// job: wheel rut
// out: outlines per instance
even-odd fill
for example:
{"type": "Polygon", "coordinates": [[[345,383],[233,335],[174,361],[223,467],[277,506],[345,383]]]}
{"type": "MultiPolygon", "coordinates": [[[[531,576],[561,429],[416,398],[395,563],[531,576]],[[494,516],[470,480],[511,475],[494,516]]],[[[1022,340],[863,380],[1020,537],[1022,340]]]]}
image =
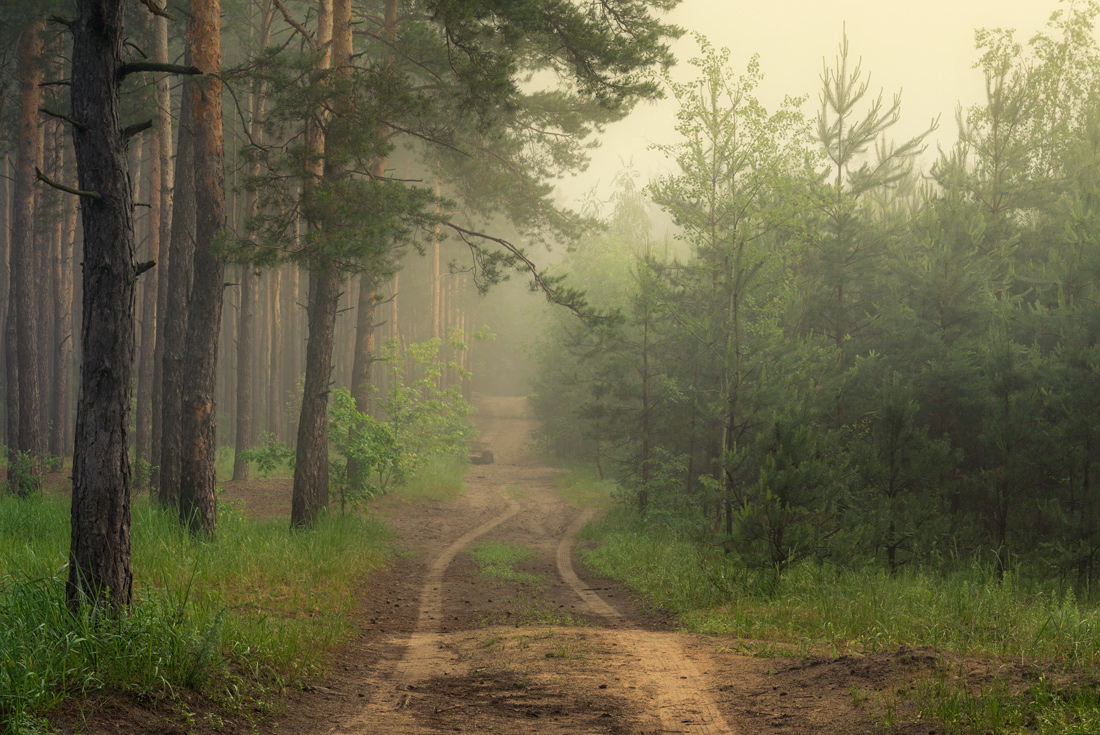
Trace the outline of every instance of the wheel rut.
{"type": "Polygon", "coordinates": [[[677,733],[727,735],[734,733],[716,703],[709,662],[685,651],[682,634],[644,629],[578,575],[572,562],[575,535],[596,515],[592,509],[582,511],[563,501],[553,488],[553,470],[531,460],[525,448],[532,425],[515,400],[496,399],[479,406],[482,440],[493,449],[497,464],[477,467],[467,480],[468,493],[440,515],[434,527],[422,530],[418,552],[426,560],[413,631],[392,637],[393,656],[383,662],[364,662],[376,672],[372,689],[361,693],[365,705],[329,732],[356,735],[368,733],[418,734],[442,732],[515,733],[677,733]],[[542,561],[538,584],[516,590],[497,589],[478,580],[464,552],[484,538],[535,549],[542,561]]]}

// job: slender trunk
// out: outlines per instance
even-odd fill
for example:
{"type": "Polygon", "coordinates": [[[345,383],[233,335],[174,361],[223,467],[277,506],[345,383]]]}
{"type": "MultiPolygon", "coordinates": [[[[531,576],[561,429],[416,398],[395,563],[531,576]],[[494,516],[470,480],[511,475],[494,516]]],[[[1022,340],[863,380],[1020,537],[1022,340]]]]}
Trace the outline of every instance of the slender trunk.
{"type": "Polygon", "coordinates": [[[331,266],[311,277],[308,338],[302,407],[298,426],[291,520],[292,527],[309,527],[328,506],[328,457],[327,412],[331,373],[331,361],[336,310],[340,292],[341,277],[337,269],[331,266]]]}
{"type": "MultiPolygon", "coordinates": [[[[440,225],[436,224],[433,232],[431,252],[431,339],[443,339],[443,327],[441,323],[440,266],[440,225]]],[[[435,207],[435,212],[438,216],[440,209],[439,199],[441,191],[440,181],[437,174],[434,181],[434,194],[437,200],[435,207]]]]}
{"type": "Polygon", "coordinates": [[[372,366],[375,337],[374,323],[375,319],[375,308],[377,301],[377,282],[372,273],[365,273],[360,276],[358,300],[357,326],[350,389],[358,411],[370,414],[370,375],[372,366]]]}
{"type": "MultiPolygon", "coordinates": [[[[34,294],[36,314],[34,324],[37,335],[36,365],[40,395],[38,403],[38,423],[42,427],[41,452],[41,470],[44,476],[45,466],[44,461],[48,452],[50,374],[52,307],[52,300],[40,296],[48,292],[50,237],[50,201],[56,191],[42,189],[34,193],[34,221],[32,227],[35,257],[33,262],[34,272],[34,294]]],[[[48,145],[49,139],[47,132],[52,125],[52,121],[46,121],[38,127],[36,151],[36,168],[47,170],[53,179],[52,145],[48,145]]]]}
{"type": "MultiPolygon", "coordinates": [[[[156,83],[157,117],[155,133],[158,139],[157,148],[160,160],[161,183],[160,230],[159,234],[160,250],[160,260],[157,266],[157,314],[151,403],[152,413],[150,461],[151,465],[151,484],[159,490],[161,455],[163,443],[163,431],[164,336],[168,299],[169,271],[168,260],[171,238],[173,199],[171,190],[173,177],[171,98],[168,76],[163,74],[156,83]]],[[[163,63],[168,62],[167,17],[153,16],[156,60],[163,63]]]]}
{"type": "MultiPolygon", "coordinates": [[[[10,223],[11,202],[9,182],[9,156],[3,156],[0,172],[0,338],[3,342],[4,366],[3,396],[7,399],[13,375],[9,373],[9,363],[14,359],[14,336],[9,343],[7,332],[10,321],[11,282],[9,265],[11,252],[10,223]]],[[[3,407],[3,439],[5,446],[12,446],[16,432],[8,426],[14,412],[5,399],[3,407]]]]}
{"type": "MultiPolygon", "coordinates": [[[[373,362],[374,340],[374,326],[376,298],[376,280],[371,273],[363,273],[359,279],[359,289],[357,309],[357,326],[350,382],[350,391],[357,410],[364,414],[370,414],[370,373],[373,362]]],[[[348,459],[346,473],[349,481],[357,485],[362,485],[361,469],[353,459],[348,459]]]]}
{"type": "MultiPolygon", "coordinates": [[[[59,288],[61,303],[58,319],[58,362],[61,372],[57,387],[58,394],[59,418],[62,428],[61,450],[60,457],[71,457],[74,426],[73,411],[74,345],[76,338],[73,321],[75,302],[74,278],[76,258],[76,232],[78,212],[78,197],[68,196],[64,201],[62,239],[62,273],[59,288]]],[[[74,186],[78,183],[74,164],[67,173],[67,177],[74,186]]]]}
{"type": "Polygon", "coordinates": [[[181,413],[181,383],[187,331],[187,304],[190,298],[196,212],[194,169],[194,121],[190,83],[186,83],[181,101],[180,120],[173,192],[173,210],[170,243],[167,302],[174,307],[166,310],[161,321],[163,333],[162,430],[159,496],[161,504],[167,508],[178,508],[180,491],[181,413]]]}
{"type": "Polygon", "coordinates": [[[267,432],[274,437],[281,437],[283,433],[280,400],[282,377],[283,330],[281,306],[282,294],[282,269],[276,268],[269,272],[268,290],[269,314],[271,335],[269,342],[270,351],[267,357],[268,366],[270,371],[267,386],[266,404],[267,432]]]}
{"type": "Polygon", "coordinates": [[[38,364],[40,346],[37,289],[37,256],[34,250],[35,173],[39,135],[38,129],[42,74],[41,65],[43,23],[38,22],[23,32],[19,45],[20,89],[20,125],[15,178],[11,249],[11,284],[14,325],[14,348],[17,364],[12,372],[18,379],[8,386],[8,402],[10,406],[18,405],[18,426],[15,439],[9,446],[9,461],[18,460],[14,453],[27,452],[32,464],[30,475],[9,472],[8,484],[24,497],[38,490],[40,481],[41,457],[46,447],[41,411],[42,389],[38,364]]]}
{"type": "MultiPolygon", "coordinates": [[[[327,409],[332,369],[332,353],[336,314],[342,278],[335,265],[323,252],[315,256],[311,266],[305,374],[302,401],[297,432],[296,459],[292,501],[291,527],[311,526],[328,505],[328,460],[327,409]]],[[[320,125],[312,120],[307,131],[307,144],[310,148],[311,158],[307,163],[305,187],[312,187],[320,176],[335,177],[341,173],[324,166],[325,136],[320,125]]],[[[318,6],[317,44],[324,51],[318,63],[320,69],[328,69],[335,51],[333,8],[333,0],[320,0],[318,6]]],[[[339,30],[341,50],[344,30],[342,22],[339,30]]],[[[311,222],[310,227],[318,227],[320,223],[311,222]]]]}
{"type": "Polygon", "coordinates": [[[193,65],[207,73],[191,90],[194,120],[194,176],[196,215],[192,290],[188,305],[187,344],[188,356],[182,376],[180,478],[180,518],[194,535],[212,536],[216,529],[215,464],[215,384],[224,287],[224,265],[215,251],[215,241],[226,225],[224,156],[221,109],[221,82],[215,75],[221,68],[220,25],[220,0],[192,0],[192,30],[190,40],[193,65]]]}
{"type": "MultiPolygon", "coordinates": [[[[66,454],[64,447],[65,425],[67,421],[62,387],[67,378],[63,361],[62,328],[63,314],[69,306],[65,301],[63,232],[64,224],[61,209],[61,201],[55,197],[51,207],[49,239],[50,259],[48,288],[43,293],[51,297],[50,341],[48,345],[50,356],[50,371],[48,452],[52,457],[61,458],[66,454]]],[[[54,164],[52,170],[57,182],[66,180],[65,131],[57,124],[51,132],[54,152],[53,156],[54,164]]]]}
{"type": "Polygon", "coordinates": [[[72,117],[81,124],[73,130],[80,189],[97,195],[81,197],[84,242],[83,255],[82,354],[72,477],[71,534],[67,596],[71,609],[86,604],[117,610],[130,604],[132,584],[130,557],[130,509],[131,473],[128,449],[132,366],[134,347],[135,270],[132,201],[126,169],[120,110],[120,92],[125,0],[79,0],[77,18],[72,27],[72,117]]]}
{"type": "Polygon", "coordinates": [[[159,135],[154,131],[149,137],[150,162],[147,188],[149,208],[146,218],[147,227],[145,260],[159,265],[144,273],[141,312],[141,340],[139,353],[136,422],[136,446],[135,457],[138,463],[138,479],[147,485],[150,480],[152,438],[153,389],[159,290],[162,270],[159,266],[160,254],[160,223],[162,208],[162,179],[159,135]]]}
{"type": "MultiPolygon", "coordinates": [[[[233,480],[248,480],[249,464],[240,458],[240,454],[252,446],[254,439],[254,422],[258,423],[258,416],[254,415],[253,385],[253,368],[255,361],[255,310],[258,281],[253,268],[246,264],[242,269],[240,291],[240,307],[237,344],[237,373],[236,400],[237,418],[235,430],[235,456],[233,470],[233,480]]],[[[263,119],[265,112],[265,98],[266,86],[261,80],[253,84],[251,99],[250,137],[254,145],[262,146],[264,135],[263,119]]],[[[270,39],[271,27],[271,3],[267,1],[263,8],[259,41],[261,48],[266,48],[270,39]]],[[[245,207],[246,220],[255,217],[258,211],[257,194],[250,187],[246,194],[245,207]]],[[[261,172],[259,160],[255,158],[249,165],[249,178],[257,180],[261,172]]]]}
{"type": "Polygon", "coordinates": [[[235,453],[232,480],[247,480],[249,475],[249,463],[240,458],[241,453],[249,449],[252,441],[253,367],[255,357],[254,340],[254,312],[256,284],[257,279],[254,268],[246,263],[241,269],[239,322],[237,340],[237,361],[236,402],[237,417],[235,436],[235,453]]]}

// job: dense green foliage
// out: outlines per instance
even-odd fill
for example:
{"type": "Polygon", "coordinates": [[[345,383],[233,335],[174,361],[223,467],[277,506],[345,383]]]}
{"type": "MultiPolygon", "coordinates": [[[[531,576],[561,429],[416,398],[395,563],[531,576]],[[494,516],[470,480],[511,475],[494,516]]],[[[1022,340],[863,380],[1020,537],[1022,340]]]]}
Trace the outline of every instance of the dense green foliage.
{"type": "MultiPolygon", "coordinates": [[[[348,389],[334,390],[328,413],[330,489],[340,498],[341,510],[361,507],[362,503],[385,493],[424,474],[430,475],[449,465],[454,465],[460,475],[468,460],[467,442],[477,436],[470,422],[474,407],[463,397],[460,384],[443,387],[443,375],[448,369],[464,377],[465,372],[454,359],[444,359],[440,353],[440,340],[430,340],[402,348],[395,340],[388,343],[378,359],[386,364],[389,374],[389,390],[377,400],[378,417],[359,411],[348,389]]],[[[242,459],[256,464],[258,470],[265,476],[283,467],[294,468],[295,454],[290,448],[269,438],[258,448],[240,453],[242,459]]],[[[467,348],[459,332],[453,331],[448,344],[452,355],[467,348]]],[[[454,475],[454,470],[444,469],[444,475],[454,475]]]]}
{"type": "Polygon", "coordinates": [[[780,577],[810,559],[840,571],[871,562],[898,576],[907,569],[948,568],[955,559],[981,559],[1008,579],[1041,579],[1091,597],[1100,581],[1100,506],[1094,478],[1100,425],[1093,419],[1100,356],[1099,253],[1100,55],[1092,31],[1099,9],[1092,3],[1069,3],[1054,14],[1046,30],[1022,46],[1005,30],[978,32],[979,71],[987,79],[986,103],[959,112],[960,139],[920,178],[914,170],[925,136],[886,145],[901,106],[868,96],[865,73],[849,60],[846,40],[835,64],[824,68],[817,123],[804,117],[797,99],[771,114],[752,95],[760,75],[755,59],[740,77],[703,38],[696,84],[668,84],[681,106],[678,145],[660,146],[679,168],[642,191],[624,176],[607,231],[580,244],[564,263],[593,302],[620,315],[593,327],[562,317],[543,348],[533,404],[544,423],[547,446],[560,455],[593,461],[617,478],[649,529],[724,549],[733,563],[762,578],[780,577]],[[676,245],[651,243],[647,230],[646,197],[673,216],[679,233],[676,245]]]}

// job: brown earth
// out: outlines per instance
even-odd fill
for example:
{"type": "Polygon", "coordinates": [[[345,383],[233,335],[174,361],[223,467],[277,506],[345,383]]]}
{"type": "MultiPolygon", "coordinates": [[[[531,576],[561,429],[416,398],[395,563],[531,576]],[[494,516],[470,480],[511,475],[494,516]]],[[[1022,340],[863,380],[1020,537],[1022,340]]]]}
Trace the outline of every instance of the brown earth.
{"type": "MultiPolygon", "coordinates": [[[[540,463],[528,451],[533,424],[522,398],[481,398],[478,402],[481,438],[496,462],[473,467],[466,479],[467,492],[455,501],[436,505],[390,505],[387,510],[399,550],[393,566],[365,581],[356,637],[334,655],[332,668],[324,680],[286,694],[281,712],[271,717],[259,713],[249,722],[190,695],[172,702],[145,702],[109,695],[66,705],[52,724],[63,732],[193,733],[224,732],[269,732],[283,735],[477,733],[695,734],[936,733],[937,725],[922,718],[905,694],[945,661],[931,649],[909,649],[869,656],[784,657],[782,647],[678,632],[674,616],[648,607],[620,585],[589,573],[577,556],[573,536],[594,514],[566,503],[554,490],[554,470],[540,463]],[[538,557],[515,568],[532,576],[523,581],[501,583],[482,576],[467,550],[488,540],[534,549],[538,557]]],[[[290,511],[286,481],[226,483],[226,498],[243,500],[252,515],[290,511]]]]}

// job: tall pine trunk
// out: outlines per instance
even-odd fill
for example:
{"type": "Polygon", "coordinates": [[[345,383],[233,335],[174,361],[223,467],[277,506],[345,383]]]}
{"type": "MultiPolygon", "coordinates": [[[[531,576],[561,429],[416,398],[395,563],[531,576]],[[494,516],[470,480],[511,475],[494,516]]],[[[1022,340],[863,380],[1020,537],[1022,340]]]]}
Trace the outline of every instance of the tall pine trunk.
{"type": "Polygon", "coordinates": [[[73,23],[72,116],[77,124],[73,130],[80,189],[91,193],[80,198],[84,233],[83,274],[82,364],[76,424],[67,600],[72,608],[85,604],[117,610],[131,601],[132,575],[130,561],[130,508],[131,474],[128,446],[134,331],[135,281],[133,218],[120,111],[120,94],[125,0],[80,0],[77,20],[73,23]]]}
{"type": "Polygon", "coordinates": [[[166,301],[174,307],[166,310],[159,323],[164,332],[157,338],[164,346],[161,406],[162,416],[159,499],[166,508],[178,508],[180,492],[181,432],[181,385],[187,328],[187,304],[190,298],[190,285],[193,262],[196,209],[194,169],[194,118],[189,83],[182,94],[173,194],[173,207],[168,270],[168,288],[166,301]]]}
{"type": "Polygon", "coordinates": [[[19,45],[20,124],[14,190],[10,275],[12,299],[11,308],[14,330],[8,330],[15,342],[8,345],[17,357],[13,372],[16,378],[8,385],[8,405],[19,407],[15,440],[9,446],[9,484],[21,495],[26,496],[37,490],[40,484],[41,458],[46,447],[42,413],[42,388],[39,369],[39,303],[37,287],[38,257],[34,250],[35,174],[39,143],[39,109],[42,104],[41,82],[43,74],[41,64],[43,23],[37,22],[23,32],[19,45]],[[20,466],[18,453],[31,461],[30,473],[12,472],[10,468],[20,466]]]}
{"type": "Polygon", "coordinates": [[[216,531],[215,463],[215,384],[224,287],[224,265],[215,251],[215,241],[226,225],[224,156],[221,108],[221,82],[215,75],[221,68],[220,26],[220,0],[192,0],[192,25],[190,41],[193,64],[206,74],[191,89],[194,121],[194,176],[196,215],[192,289],[188,304],[187,345],[188,355],[182,375],[180,464],[180,517],[193,534],[211,536],[216,531]]]}
{"type": "MultiPolygon", "coordinates": [[[[169,270],[168,259],[172,228],[173,197],[171,192],[173,177],[171,101],[169,78],[162,74],[156,83],[157,115],[155,133],[158,139],[157,150],[160,160],[161,183],[160,232],[160,260],[157,267],[157,314],[151,402],[152,410],[150,460],[152,485],[160,490],[160,469],[162,448],[164,359],[164,321],[166,317],[168,300],[169,270]]],[[[167,18],[154,15],[155,59],[161,63],[168,63],[167,18]]]]}
{"type": "MultiPolygon", "coordinates": [[[[159,291],[161,268],[155,267],[144,276],[141,309],[141,340],[138,365],[138,379],[136,421],[136,460],[146,464],[146,472],[139,471],[140,479],[146,483],[150,480],[147,468],[151,467],[152,437],[153,389],[159,291]]],[[[150,162],[147,187],[149,208],[147,216],[146,261],[156,263],[160,262],[160,223],[162,207],[162,179],[159,135],[155,129],[149,136],[149,152],[150,162]]]]}
{"type": "MultiPolygon", "coordinates": [[[[296,528],[311,526],[328,505],[328,456],[327,411],[332,365],[333,338],[341,277],[334,264],[322,253],[313,257],[310,276],[306,356],[302,403],[297,430],[296,459],[292,498],[291,527],[296,528]]],[[[317,64],[322,71],[330,66],[334,50],[333,0],[319,0],[316,45],[321,51],[317,64]]],[[[317,178],[330,173],[324,166],[325,138],[323,128],[312,119],[307,125],[306,137],[311,159],[307,163],[305,187],[313,187],[317,178]]],[[[320,223],[310,222],[310,227],[319,227],[320,223]]]]}
{"type": "MultiPolygon", "coordinates": [[[[253,441],[254,423],[260,418],[254,415],[253,384],[253,366],[255,362],[255,334],[256,328],[255,309],[257,302],[258,279],[252,267],[246,264],[242,270],[240,284],[241,306],[239,316],[237,347],[237,361],[235,457],[232,480],[248,480],[249,464],[240,458],[240,454],[251,447],[253,441]]],[[[265,112],[266,84],[259,80],[253,83],[251,104],[250,137],[253,145],[263,146],[263,119],[265,112]]],[[[270,0],[264,3],[261,15],[261,26],[259,36],[259,47],[264,50],[270,41],[272,10],[270,0]]],[[[257,193],[250,188],[246,193],[245,208],[246,221],[258,213],[257,193]]],[[[255,181],[261,173],[259,159],[254,157],[249,166],[249,177],[255,181]]]]}

